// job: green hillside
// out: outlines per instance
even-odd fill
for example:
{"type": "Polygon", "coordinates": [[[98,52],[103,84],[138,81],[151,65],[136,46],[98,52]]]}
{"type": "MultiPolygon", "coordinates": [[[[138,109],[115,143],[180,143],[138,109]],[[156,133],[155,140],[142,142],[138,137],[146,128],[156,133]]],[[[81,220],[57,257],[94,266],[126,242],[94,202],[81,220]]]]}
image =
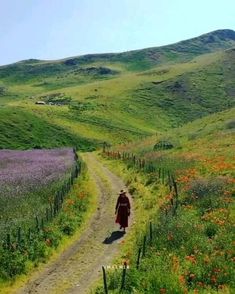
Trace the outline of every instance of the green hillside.
{"type": "Polygon", "coordinates": [[[116,54],[102,54],[88,55],[55,61],[26,60],[10,65],[0,67],[0,114],[1,120],[0,131],[1,137],[0,148],[28,148],[38,146],[45,147],[74,144],[82,149],[94,148],[106,141],[113,144],[145,137],[180,125],[206,115],[234,107],[234,102],[235,40],[235,32],[230,30],[220,30],[171,45],[116,54]],[[35,105],[37,100],[43,101],[48,105],[35,105]],[[32,120],[32,126],[27,126],[32,120]]]}
{"type": "MultiPolygon", "coordinates": [[[[122,247],[122,260],[126,260],[130,266],[125,283],[125,293],[233,293],[235,288],[234,277],[234,223],[235,219],[234,206],[234,180],[235,160],[234,156],[235,140],[235,107],[219,113],[215,113],[186,124],[182,127],[173,129],[142,140],[123,145],[109,150],[103,157],[107,165],[125,178],[129,191],[133,197],[133,202],[136,220],[134,237],[129,234],[127,244],[122,247]]],[[[108,288],[110,293],[120,293],[120,275],[113,271],[109,273],[108,288]]],[[[101,286],[95,293],[102,293],[103,288],[101,286]]]]}

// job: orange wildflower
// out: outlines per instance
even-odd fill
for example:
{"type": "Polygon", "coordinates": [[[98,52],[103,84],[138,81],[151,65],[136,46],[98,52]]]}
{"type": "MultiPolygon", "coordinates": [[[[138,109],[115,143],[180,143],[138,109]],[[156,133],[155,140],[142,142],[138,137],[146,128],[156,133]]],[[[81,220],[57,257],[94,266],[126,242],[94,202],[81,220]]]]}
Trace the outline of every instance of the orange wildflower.
{"type": "Polygon", "coordinates": [[[78,195],[79,200],[80,199],[83,199],[85,197],[85,193],[84,192],[80,192],[78,195]]]}
{"type": "Polygon", "coordinates": [[[180,285],[181,284],[183,284],[184,286],[185,282],[185,278],[184,275],[180,275],[179,278],[180,285]]]}
{"type": "Polygon", "coordinates": [[[196,283],[198,284],[197,285],[200,287],[204,287],[206,285],[202,282],[200,281],[196,283]]]}
{"type": "Polygon", "coordinates": [[[235,183],[235,178],[228,178],[227,182],[233,184],[235,183]]]}
{"type": "Polygon", "coordinates": [[[193,263],[194,265],[196,263],[196,259],[194,255],[190,255],[185,257],[186,259],[187,260],[193,263]]]}
{"type": "Polygon", "coordinates": [[[212,275],[211,278],[211,282],[215,284],[217,281],[216,277],[214,276],[216,275],[212,275]]]}
{"type": "Polygon", "coordinates": [[[67,202],[68,205],[74,205],[75,201],[72,199],[68,199],[67,202]]]}
{"type": "Polygon", "coordinates": [[[165,196],[165,199],[169,201],[173,198],[173,193],[169,193],[169,194],[165,196]]]}

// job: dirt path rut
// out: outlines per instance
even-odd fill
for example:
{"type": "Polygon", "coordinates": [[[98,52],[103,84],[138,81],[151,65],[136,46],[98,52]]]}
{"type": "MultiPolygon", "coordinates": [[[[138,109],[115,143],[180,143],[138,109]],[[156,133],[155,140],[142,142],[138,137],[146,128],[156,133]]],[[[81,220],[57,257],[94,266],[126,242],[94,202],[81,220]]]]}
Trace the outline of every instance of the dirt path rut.
{"type": "MultiPolygon", "coordinates": [[[[42,272],[36,273],[24,287],[18,290],[15,294],[72,294],[78,293],[79,294],[88,293],[93,284],[101,275],[101,265],[111,265],[113,259],[120,249],[121,241],[125,236],[120,237],[118,231],[113,235],[117,234],[120,238],[109,244],[102,243],[113,232],[117,231],[118,227],[114,222],[114,208],[118,193],[121,188],[125,188],[123,181],[111,172],[99,162],[95,155],[87,152],[84,156],[90,175],[95,181],[99,195],[98,207],[95,213],[90,220],[86,230],[78,240],[77,240],[67,249],[63,253],[59,258],[46,266],[42,272]]],[[[132,219],[130,219],[130,224],[132,223],[132,219]]]]}

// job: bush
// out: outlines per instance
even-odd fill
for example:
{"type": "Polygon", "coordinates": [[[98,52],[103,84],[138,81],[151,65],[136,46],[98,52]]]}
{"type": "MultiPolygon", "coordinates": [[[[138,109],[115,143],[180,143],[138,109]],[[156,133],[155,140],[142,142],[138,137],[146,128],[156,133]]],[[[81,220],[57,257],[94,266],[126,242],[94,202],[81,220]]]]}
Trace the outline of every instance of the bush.
{"type": "Polygon", "coordinates": [[[234,129],[235,127],[235,120],[229,120],[231,121],[227,121],[225,124],[226,129],[234,129]]]}
{"type": "Polygon", "coordinates": [[[210,238],[214,237],[216,235],[217,231],[217,226],[215,224],[209,223],[205,230],[206,237],[207,236],[210,238]]]}
{"type": "Polygon", "coordinates": [[[0,276],[4,279],[8,279],[22,273],[25,273],[26,267],[26,262],[27,256],[19,251],[17,249],[16,251],[12,250],[4,250],[0,249],[0,276]]]}
{"type": "Polygon", "coordinates": [[[154,150],[166,150],[174,148],[173,142],[172,144],[170,141],[162,140],[158,142],[154,145],[154,150]]]}

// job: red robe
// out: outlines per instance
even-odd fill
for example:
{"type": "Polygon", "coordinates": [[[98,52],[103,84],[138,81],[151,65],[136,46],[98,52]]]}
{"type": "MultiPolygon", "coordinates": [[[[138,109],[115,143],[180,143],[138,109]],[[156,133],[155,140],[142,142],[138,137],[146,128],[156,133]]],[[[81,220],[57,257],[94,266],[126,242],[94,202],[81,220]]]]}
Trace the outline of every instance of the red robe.
{"type": "Polygon", "coordinates": [[[120,195],[117,200],[116,208],[117,212],[116,223],[119,223],[122,228],[128,227],[128,219],[130,208],[130,204],[129,200],[127,196],[122,196],[120,195]]]}

